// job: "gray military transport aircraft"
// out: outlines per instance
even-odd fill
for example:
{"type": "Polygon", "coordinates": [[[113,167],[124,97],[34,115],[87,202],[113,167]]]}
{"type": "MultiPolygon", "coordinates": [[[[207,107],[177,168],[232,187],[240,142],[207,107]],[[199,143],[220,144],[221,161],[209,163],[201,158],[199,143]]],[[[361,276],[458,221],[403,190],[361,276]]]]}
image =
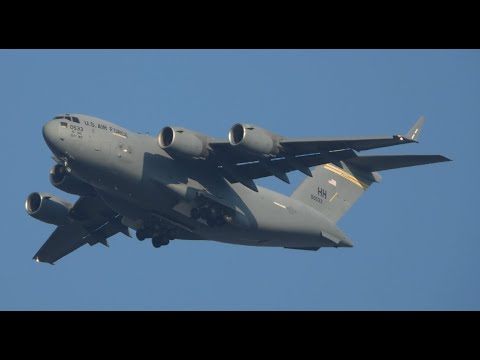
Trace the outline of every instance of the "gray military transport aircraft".
{"type": "Polygon", "coordinates": [[[155,248],[169,244],[173,239],[192,240],[211,240],[240,245],[282,247],[290,249],[317,250],[322,247],[353,247],[351,240],[336,226],[337,222],[371,184],[382,179],[377,171],[448,161],[445,157],[438,155],[381,155],[357,156],[358,151],[418,142],[424,118],[420,118],[406,135],[371,137],[311,138],[287,138],[250,124],[235,124],[228,133],[228,140],[214,138],[180,127],[164,127],[156,137],[135,133],[105,120],[81,114],[66,114],[57,116],[43,126],[43,135],[56,163],[50,171],[50,182],[60,190],[80,196],[74,205],[50,193],[35,192],[28,195],[25,206],[27,213],[38,220],[58,226],[34,257],[37,262],[53,263],[85,244],[94,245],[100,243],[109,247],[107,239],[120,232],[130,237],[129,228],[136,230],[136,237],[141,241],[150,237],[155,248]],[[253,180],[271,175],[289,184],[287,172],[299,170],[306,175],[305,180],[288,196],[257,186],[253,180]]]}

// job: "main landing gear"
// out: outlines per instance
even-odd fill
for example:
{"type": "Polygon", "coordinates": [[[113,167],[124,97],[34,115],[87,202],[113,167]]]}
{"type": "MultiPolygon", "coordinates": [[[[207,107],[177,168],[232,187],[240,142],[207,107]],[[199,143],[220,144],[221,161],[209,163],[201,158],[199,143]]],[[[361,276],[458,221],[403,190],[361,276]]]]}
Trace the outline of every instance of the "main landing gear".
{"type": "Polygon", "coordinates": [[[156,224],[150,228],[149,227],[136,230],[136,236],[138,240],[142,241],[148,238],[152,238],[152,245],[156,248],[163,246],[168,245],[170,241],[175,239],[177,237],[177,233],[175,229],[163,227],[156,224]]]}
{"type": "Polygon", "coordinates": [[[208,226],[212,227],[219,226],[223,226],[226,222],[230,222],[232,219],[231,215],[227,214],[224,210],[216,206],[213,205],[209,206],[205,206],[198,208],[192,208],[190,214],[192,219],[196,220],[200,218],[205,220],[208,226]]]}

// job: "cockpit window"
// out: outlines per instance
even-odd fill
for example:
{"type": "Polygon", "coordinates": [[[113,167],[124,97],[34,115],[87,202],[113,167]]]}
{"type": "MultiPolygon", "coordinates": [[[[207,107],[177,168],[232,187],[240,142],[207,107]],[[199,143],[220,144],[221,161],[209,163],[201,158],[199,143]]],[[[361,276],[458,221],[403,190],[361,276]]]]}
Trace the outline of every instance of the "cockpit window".
{"type": "Polygon", "coordinates": [[[64,119],[70,121],[72,121],[76,123],[80,123],[79,119],[78,118],[78,117],[69,116],[62,115],[54,117],[54,119],[64,119]]]}

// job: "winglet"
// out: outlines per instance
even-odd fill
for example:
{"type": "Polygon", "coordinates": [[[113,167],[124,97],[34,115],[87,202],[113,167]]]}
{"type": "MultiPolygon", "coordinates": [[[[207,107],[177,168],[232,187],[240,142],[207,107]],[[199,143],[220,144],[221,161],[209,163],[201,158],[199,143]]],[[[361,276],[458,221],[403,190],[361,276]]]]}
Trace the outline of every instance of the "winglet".
{"type": "Polygon", "coordinates": [[[414,125],[405,136],[408,139],[417,142],[419,142],[420,134],[422,129],[423,123],[424,125],[425,117],[423,116],[421,116],[414,125]]]}

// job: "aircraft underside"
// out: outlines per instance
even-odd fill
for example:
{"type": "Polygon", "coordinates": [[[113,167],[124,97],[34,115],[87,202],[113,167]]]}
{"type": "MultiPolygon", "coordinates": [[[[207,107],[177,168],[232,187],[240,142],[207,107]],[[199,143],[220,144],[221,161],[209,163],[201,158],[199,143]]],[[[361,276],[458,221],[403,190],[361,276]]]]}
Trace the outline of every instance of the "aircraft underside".
{"type": "Polygon", "coordinates": [[[50,171],[50,183],[59,190],[79,196],[73,204],[55,195],[44,192],[30,193],[25,204],[27,213],[38,220],[58,226],[34,256],[35,261],[53,263],[84,245],[109,244],[108,238],[120,233],[131,237],[129,229],[134,229],[138,240],[150,239],[155,248],[170,244],[174,240],[209,240],[232,244],[308,250],[317,250],[322,247],[353,247],[352,242],[336,225],[339,220],[371,185],[381,181],[379,171],[449,161],[441,155],[356,155],[361,151],[418,142],[424,119],[420,118],[405,135],[325,138],[288,138],[251,124],[235,124],[228,134],[228,140],[215,138],[184,128],[165,126],[156,138],[132,132],[108,121],[81,114],[62,114],[47,122],[42,130],[45,141],[52,152],[55,164],[50,171]],[[288,172],[299,171],[306,175],[304,181],[288,196],[257,186],[254,179],[273,176],[289,184],[288,172]]]}
{"type": "MultiPolygon", "coordinates": [[[[209,240],[232,244],[252,246],[316,248],[338,246],[337,244],[321,236],[320,230],[316,227],[309,232],[308,230],[312,226],[302,226],[302,221],[297,224],[298,228],[288,227],[281,228],[278,224],[291,223],[287,218],[293,215],[286,211],[283,215],[279,212],[276,224],[262,223],[262,218],[256,215],[254,222],[240,226],[231,225],[232,219],[228,219],[228,217],[217,204],[205,202],[200,207],[188,207],[183,213],[173,210],[164,210],[162,206],[149,212],[141,209],[135,201],[121,200],[104,192],[98,191],[99,195],[107,204],[124,218],[123,223],[136,231],[136,236],[138,240],[152,239],[153,247],[168,245],[171,240],[209,240]]],[[[273,201],[266,200],[266,204],[272,204],[277,207],[273,201]]],[[[258,189],[268,197],[263,188],[258,189]]],[[[310,223],[317,223],[322,220],[318,219],[310,223]]],[[[235,213],[230,216],[235,218],[235,213]]],[[[311,217],[317,215],[312,213],[311,217]]]]}

